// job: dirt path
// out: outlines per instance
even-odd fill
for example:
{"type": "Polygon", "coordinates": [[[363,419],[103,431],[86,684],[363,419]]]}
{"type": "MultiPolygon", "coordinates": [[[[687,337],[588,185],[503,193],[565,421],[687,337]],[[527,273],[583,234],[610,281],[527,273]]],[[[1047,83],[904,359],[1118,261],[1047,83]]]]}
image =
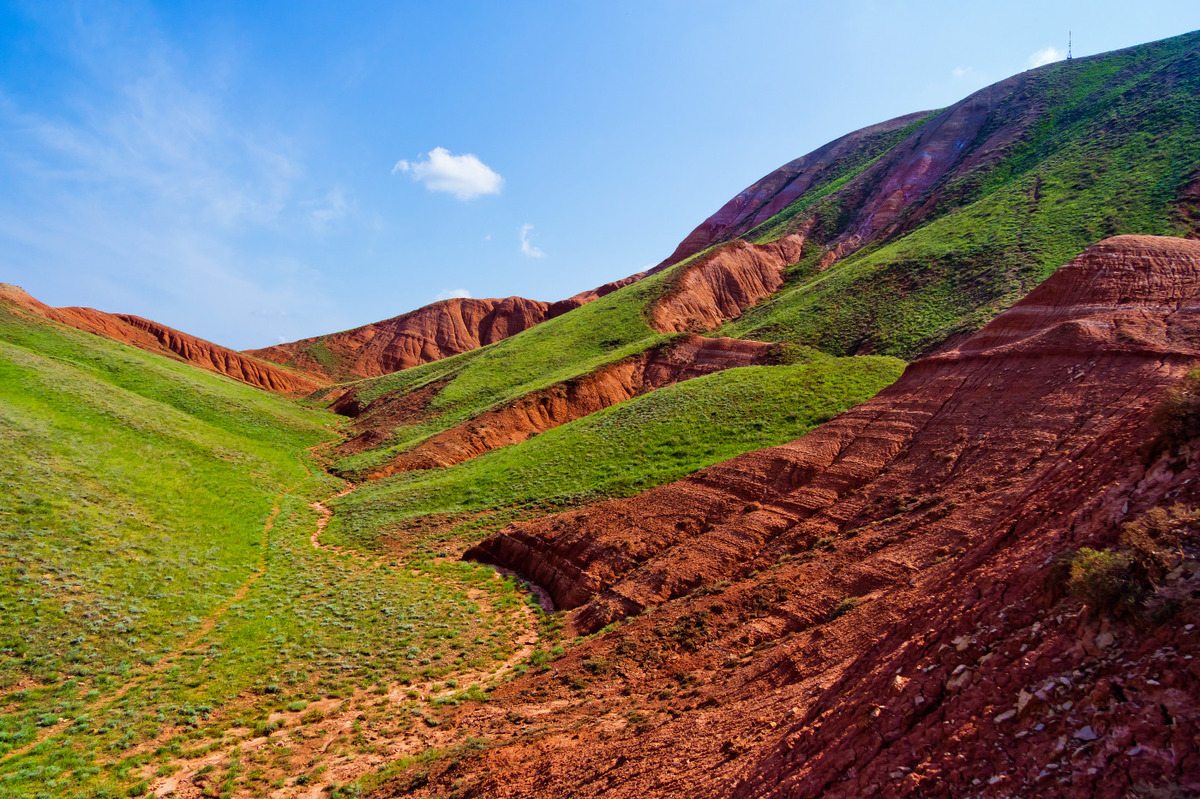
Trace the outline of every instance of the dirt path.
{"type": "Polygon", "coordinates": [[[316,501],[308,505],[320,514],[315,529],[310,538],[313,548],[331,554],[347,554],[343,549],[320,544],[319,538],[333,517],[333,512],[324,503],[347,495],[355,490],[357,486],[347,481],[347,487],[322,501],[316,501]]]}
{"type": "MultiPolygon", "coordinates": [[[[204,778],[201,772],[216,772],[229,761],[231,748],[245,754],[271,747],[286,747],[293,751],[306,753],[311,762],[328,767],[321,779],[299,786],[293,780],[268,794],[275,799],[327,796],[332,785],[354,780],[393,759],[452,742],[453,732],[446,730],[420,730],[390,739],[372,739],[373,754],[354,753],[348,756],[344,751],[347,738],[357,733],[358,708],[365,702],[377,702],[381,697],[378,691],[361,688],[348,697],[326,699],[308,703],[302,711],[272,713],[269,721],[278,722],[281,728],[267,735],[233,742],[219,752],[197,758],[174,761],[179,770],[169,777],[151,780],[150,792],[155,796],[200,797],[204,778]],[[316,711],[323,715],[319,723],[305,725],[303,717],[316,711]]],[[[451,697],[474,684],[485,686],[499,681],[534,653],[540,640],[537,616],[526,602],[517,609],[525,632],[516,639],[514,653],[491,669],[458,672],[416,684],[392,683],[383,695],[400,717],[402,708],[432,710],[436,701],[451,697]]],[[[319,515],[309,541],[314,549],[331,556],[349,556],[367,565],[379,566],[383,558],[372,563],[360,553],[321,543],[320,538],[334,514],[325,503],[350,494],[357,486],[347,483],[347,487],[323,500],[308,504],[319,515]]],[[[549,610],[553,607],[548,595],[537,586],[529,586],[541,606],[549,610]]],[[[250,580],[226,606],[244,595],[253,584],[250,580]]],[[[497,569],[497,581],[512,573],[497,569]]],[[[267,527],[268,534],[274,518],[274,511],[267,527]]],[[[472,588],[468,596],[478,593],[472,588]]]]}

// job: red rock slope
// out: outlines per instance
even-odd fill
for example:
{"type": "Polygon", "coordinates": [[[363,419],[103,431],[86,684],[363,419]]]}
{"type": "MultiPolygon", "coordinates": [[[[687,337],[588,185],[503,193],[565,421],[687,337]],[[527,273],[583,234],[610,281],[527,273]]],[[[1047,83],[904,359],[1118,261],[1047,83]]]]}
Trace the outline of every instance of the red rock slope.
{"type": "Polygon", "coordinates": [[[564,301],[555,305],[519,297],[503,299],[456,298],[433,303],[406,314],[342,332],[305,339],[295,342],[247,351],[250,355],[299,369],[307,373],[335,380],[344,380],[379,376],[481,347],[517,333],[580,304],[564,301]]]}
{"type": "Polygon", "coordinates": [[[260,388],[291,395],[307,394],[325,384],[310,378],[192,336],[161,324],[132,315],[112,314],[81,307],[53,308],[40,302],[18,287],[0,283],[0,302],[13,306],[65,325],[187,362],[199,367],[260,388]]]}
{"type": "MultiPolygon", "coordinates": [[[[517,737],[452,776],[472,796],[553,796],[570,787],[578,796],[866,796],[1056,796],[1195,795],[1200,782],[1200,522],[1184,524],[1170,572],[1158,576],[1151,606],[1131,624],[1099,616],[1062,594],[1053,558],[1081,547],[1114,547],[1122,524],[1164,506],[1200,507],[1200,439],[1164,440],[1164,401],[1200,359],[1200,242],[1124,235],[1093,246],[956,350],[916,361],[893,387],[793,443],[739,457],[643,495],[511,526],[468,552],[468,557],[502,564],[534,578],[566,609],[570,627],[585,633],[637,613],[624,627],[579,645],[548,674],[523,680],[496,694],[510,718],[555,701],[593,717],[626,696],[649,726],[594,721],[537,744],[517,737]],[[596,674],[613,675],[587,689],[596,674]]],[[[465,715],[459,724],[505,734],[496,712],[465,715]]]]}

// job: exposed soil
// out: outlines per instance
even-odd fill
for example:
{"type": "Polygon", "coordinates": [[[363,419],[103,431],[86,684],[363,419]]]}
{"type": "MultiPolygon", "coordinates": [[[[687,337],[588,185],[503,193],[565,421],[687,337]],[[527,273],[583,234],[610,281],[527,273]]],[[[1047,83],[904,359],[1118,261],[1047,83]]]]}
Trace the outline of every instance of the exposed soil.
{"type": "Polygon", "coordinates": [[[1024,795],[1053,796],[1196,795],[1200,786],[1200,526],[1190,525],[1144,610],[1113,616],[1083,605],[1055,583],[1055,557],[1082,547],[1114,547],[1122,525],[1159,506],[1200,507],[1200,440],[1165,436],[1163,403],[1200,357],[1200,242],[1124,235],[1095,245],[957,349],[917,361],[893,387],[791,444],[745,455],[639,496],[510,526],[467,553],[515,569],[545,587],[580,634],[621,623],[580,644],[542,673],[516,680],[495,694],[507,716],[464,708],[456,722],[463,734],[489,737],[493,744],[396,782],[378,795],[438,795],[454,787],[462,796],[703,796],[1024,795]],[[545,721],[512,722],[554,701],[560,703],[545,721]]]}
{"type": "Polygon", "coordinates": [[[570,308],[558,307],[552,315],[551,304],[519,297],[502,299],[457,298],[436,302],[400,316],[341,332],[248,351],[251,355],[295,368],[325,379],[346,380],[383,375],[471,350],[513,335],[570,308]]]}
{"type": "Polygon", "coordinates": [[[802,235],[791,235],[761,247],[739,239],[720,246],[696,262],[689,264],[670,276],[670,282],[666,292],[654,305],[650,313],[651,325],[660,332],[705,332],[741,315],[746,309],[775,293],[784,284],[786,267],[799,261],[804,240],[802,235]]]}
{"type": "Polygon", "coordinates": [[[814,185],[829,165],[849,156],[862,146],[870,137],[901,129],[927,116],[929,112],[917,112],[854,131],[780,167],[741,192],[693,230],[680,244],[672,255],[659,266],[677,263],[711,246],[743,235],[785,209],[814,185]]]}
{"type": "MultiPolygon", "coordinates": [[[[499,447],[521,442],[537,434],[663,386],[733,367],[767,362],[773,354],[773,346],[759,342],[688,335],[661,347],[634,355],[492,409],[431,438],[398,457],[384,467],[365,476],[376,480],[397,472],[444,467],[465,461],[499,447]]],[[[375,413],[375,403],[366,408],[363,415],[369,428],[351,441],[382,441],[390,432],[396,413],[375,413]]],[[[391,397],[377,403],[381,408],[398,404],[411,409],[424,403],[422,397],[412,396],[398,403],[391,397]]]]}
{"type": "Polygon", "coordinates": [[[322,381],[290,371],[137,316],[112,314],[81,307],[55,308],[43,304],[18,287],[0,283],[0,302],[74,328],[135,346],[154,353],[170,357],[260,388],[291,395],[308,394],[324,385],[322,381]]]}

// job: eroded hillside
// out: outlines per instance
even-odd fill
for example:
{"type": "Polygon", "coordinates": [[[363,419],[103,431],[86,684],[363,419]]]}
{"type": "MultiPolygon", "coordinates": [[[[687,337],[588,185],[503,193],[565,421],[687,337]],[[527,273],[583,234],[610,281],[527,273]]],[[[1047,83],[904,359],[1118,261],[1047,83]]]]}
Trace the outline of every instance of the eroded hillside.
{"type": "Polygon", "coordinates": [[[465,711],[458,722],[466,733],[495,735],[492,747],[434,775],[434,792],[454,780],[464,796],[669,795],[683,789],[700,796],[858,796],[887,789],[894,794],[1125,795],[1177,786],[1196,791],[1200,757],[1192,739],[1200,725],[1196,671],[1200,527],[1195,511],[1199,465],[1191,378],[1200,350],[1200,242],[1120,236],[1087,250],[1020,303],[953,351],[918,361],[882,394],[791,444],[746,455],[639,496],[512,526],[470,552],[530,574],[571,611],[567,624],[581,632],[600,631],[543,671],[498,690],[500,707],[465,711]],[[1085,569],[1071,577],[1070,561],[1089,558],[1087,547],[1122,562],[1141,605],[1104,604],[1085,569]],[[538,722],[535,707],[556,707],[554,723],[538,722]],[[528,725],[519,733],[497,715],[502,711],[528,725]]]}

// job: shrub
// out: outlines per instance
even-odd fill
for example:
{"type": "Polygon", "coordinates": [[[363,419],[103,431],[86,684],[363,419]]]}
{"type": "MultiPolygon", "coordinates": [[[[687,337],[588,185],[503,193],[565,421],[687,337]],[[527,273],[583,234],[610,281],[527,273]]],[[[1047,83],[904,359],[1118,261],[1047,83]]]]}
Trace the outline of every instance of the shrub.
{"type": "Polygon", "coordinates": [[[855,597],[849,597],[840,601],[831,611],[828,617],[827,621],[832,621],[844,615],[862,604],[862,599],[855,597]]]}
{"type": "Polygon", "coordinates": [[[1176,445],[1200,435],[1200,370],[1192,370],[1173,387],[1156,408],[1154,417],[1159,431],[1159,442],[1168,447],[1176,445]]]}
{"type": "Polygon", "coordinates": [[[1133,520],[1123,525],[1120,540],[1122,547],[1128,550],[1144,573],[1148,583],[1159,583],[1182,558],[1182,537],[1193,535],[1200,527],[1200,511],[1177,503],[1169,507],[1155,507],[1133,520]]]}
{"type": "Polygon", "coordinates": [[[1077,551],[1070,561],[1070,570],[1066,585],[1067,592],[1101,613],[1117,616],[1127,616],[1139,609],[1144,604],[1148,591],[1148,584],[1131,553],[1125,551],[1097,550],[1084,547],[1077,551]]]}

